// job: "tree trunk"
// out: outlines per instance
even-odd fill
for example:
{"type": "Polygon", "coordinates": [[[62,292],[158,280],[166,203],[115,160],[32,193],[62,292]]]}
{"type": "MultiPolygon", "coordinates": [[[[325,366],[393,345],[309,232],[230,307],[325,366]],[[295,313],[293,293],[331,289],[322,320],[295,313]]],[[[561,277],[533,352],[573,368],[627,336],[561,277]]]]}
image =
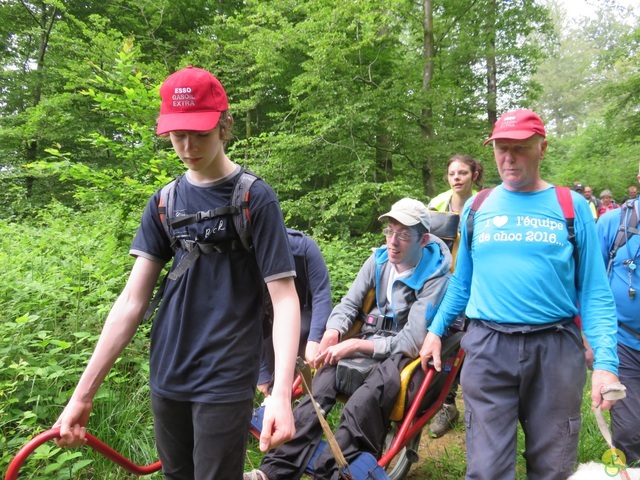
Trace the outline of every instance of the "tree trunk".
{"type": "MultiPolygon", "coordinates": [[[[432,81],[434,68],[435,46],[433,19],[433,0],[423,0],[423,33],[424,37],[423,46],[423,57],[424,63],[422,84],[423,98],[428,99],[432,81]]],[[[432,163],[427,152],[422,165],[421,171],[423,182],[423,187],[426,195],[432,197],[435,193],[435,184],[433,178],[432,163]]],[[[421,112],[422,132],[425,143],[428,145],[433,136],[432,120],[433,112],[430,105],[427,101],[421,112]]]]}
{"type": "MultiPolygon", "coordinates": [[[[393,171],[392,167],[393,165],[391,149],[391,142],[390,135],[384,131],[376,134],[376,169],[374,181],[377,182],[393,181],[393,171]]],[[[380,130],[384,130],[384,127],[380,127],[380,130]]]]}
{"type": "Polygon", "coordinates": [[[487,98],[487,117],[490,131],[492,129],[498,117],[497,112],[497,70],[495,49],[496,47],[496,30],[495,21],[496,23],[497,0],[489,0],[485,18],[486,20],[486,37],[487,39],[486,58],[487,98]]]}
{"type": "MultiPolygon", "coordinates": [[[[37,55],[35,61],[36,65],[36,69],[34,73],[36,78],[33,83],[32,104],[35,108],[40,102],[42,96],[45,56],[53,25],[54,25],[57,12],[56,6],[50,6],[44,2],[40,2],[40,17],[38,20],[39,31],[37,55]],[[47,10],[51,7],[51,11],[47,10]]],[[[33,162],[37,160],[38,154],[38,140],[35,138],[26,139],[26,154],[27,162],[33,162]]],[[[31,177],[25,177],[26,196],[30,196],[32,191],[35,178],[31,177]]]]}

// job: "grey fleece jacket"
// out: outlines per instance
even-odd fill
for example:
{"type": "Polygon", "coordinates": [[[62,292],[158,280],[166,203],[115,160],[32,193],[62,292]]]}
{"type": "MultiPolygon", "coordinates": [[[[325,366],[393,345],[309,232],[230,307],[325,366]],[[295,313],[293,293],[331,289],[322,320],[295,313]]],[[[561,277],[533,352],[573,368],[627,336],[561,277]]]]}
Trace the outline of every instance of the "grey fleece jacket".
{"type": "Polygon", "coordinates": [[[374,343],[374,358],[382,359],[396,353],[403,353],[406,357],[416,358],[427,332],[427,328],[434,316],[447,287],[452,258],[448,248],[438,237],[431,235],[429,241],[423,250],[422,256],[411,276],[395,280],[392,298],[387,298],[387,285],[393,265],[388,261],[387,247],[377,248],[365,262],[347,293],[333,310],[327,322],[326,328],[338,330],[341,335],[345,334],[359,315],[365,296],[370,289],[375,288],[376,294],[376,303],[370,314],[375,315],[381,314],[392,318],[397,335],[381,335],[375,333],[375,328],[365,323],[361,330],[374,343]]]}

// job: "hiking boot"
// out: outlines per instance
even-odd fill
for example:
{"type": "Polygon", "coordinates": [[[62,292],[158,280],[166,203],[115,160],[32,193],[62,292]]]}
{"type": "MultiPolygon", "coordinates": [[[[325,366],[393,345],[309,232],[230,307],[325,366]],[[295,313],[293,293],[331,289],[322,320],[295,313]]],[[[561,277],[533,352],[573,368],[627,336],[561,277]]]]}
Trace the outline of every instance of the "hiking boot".
{"type": "Polygon", "coordinates": [[[269,480],[266,474],[260,470],[259,469],[255,469],[250,472],[247,472],[243,474],[243,480],[269,480]]]}
{"type": "Polygon", "coordinates": [[[442,408],[437,412],[429,425],[430,435],[434,438],[439,438],[449,431],[453,426],[459,417],[459,412],[455,404],[443,404],[442,408]]]}

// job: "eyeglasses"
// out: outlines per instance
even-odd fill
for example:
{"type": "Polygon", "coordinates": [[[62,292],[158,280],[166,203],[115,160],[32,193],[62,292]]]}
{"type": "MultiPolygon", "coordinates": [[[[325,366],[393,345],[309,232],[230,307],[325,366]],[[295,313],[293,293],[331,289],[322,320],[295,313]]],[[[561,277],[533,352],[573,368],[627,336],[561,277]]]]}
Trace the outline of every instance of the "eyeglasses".
{"type": "Polygon", "coordinates": [[[404,241],[408,241],[417,236],[419,236],[417,234],[413,234],[405,232],[399,232],[394,230],[390,228],[385,228],[381,231],[387,238],[391,237],[395,234],[399,240],[404,241]]]}

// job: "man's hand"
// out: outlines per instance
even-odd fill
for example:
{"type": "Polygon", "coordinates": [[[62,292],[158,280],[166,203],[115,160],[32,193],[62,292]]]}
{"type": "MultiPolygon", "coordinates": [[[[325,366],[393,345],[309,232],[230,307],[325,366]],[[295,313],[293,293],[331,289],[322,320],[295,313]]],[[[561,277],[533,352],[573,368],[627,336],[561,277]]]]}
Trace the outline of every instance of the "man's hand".
{"type": "Polygon", "coordinates": [[[319,348],[319,352],[313,360],[312,362],[308,362],[312,368],[319,368],[325,361],[326,356],[328,348],[338,343],[340,338],[340,334],[338,330],[332,329],[327,329],[323,335],[320,344],[319,348]]]}
{"type": "Polygon", "coordinates": [[[602,388],[612,384],[619,383],[618,377],[613,373],[603,370],[594,370],[592,376],[592,389],[591,393],[592,403],[592,409],[599,407],[603,410],[609,410],[616,402],[616,400],[604,400],[602,396],[602,388]]]}
{"type": "Polygon", "coordinates": [[[67,405],[53,427],[60,427],[60,438],[54,440],[58,447],[75,447],[80,446],[86,443],[86,425],[88,421],[92,407],[92,403],[79,401],[72,398],[67,405]]]}
{"type": "Polygon", "coordinates": [[[340,359],[351,357],[362,350],[360,348],[360,344],[365,340],[357,339],[348,339],[328,348],[326,352],[325,363],[331,365],[336,365],[340,359]]]}
{"type": "Polygon", "coordinates": [[[441,349],[442,347],[441,338],[432,332],[428,332],[419,353],[421,358],[421,365],[423,370],[427,372],[429,360],[433,360],[434,367],[439,373],[441,370],[441,349]]]}
{"type": "Polygon", "coordinates": [[[313,362],[314,362],[320,350],[320,343],[313,341],[308,341],[305,348],[305,361],[314,368],[313,362]]]}
{"type": "Polygon", "coordinates": [[[269,396],[269,388],[270,382],[268,382],[261,384],[257,385],[257,389],[266,397],[269,396]]]}
{"type": "Polygon", "coordinates": [[[295,434],[295,428],[290,399],[285,397],[273,397],[273,395],[264,400],[266,405],[260,439],[260,451],[265,452],[279,446],[291,439],[295,434]]]}

